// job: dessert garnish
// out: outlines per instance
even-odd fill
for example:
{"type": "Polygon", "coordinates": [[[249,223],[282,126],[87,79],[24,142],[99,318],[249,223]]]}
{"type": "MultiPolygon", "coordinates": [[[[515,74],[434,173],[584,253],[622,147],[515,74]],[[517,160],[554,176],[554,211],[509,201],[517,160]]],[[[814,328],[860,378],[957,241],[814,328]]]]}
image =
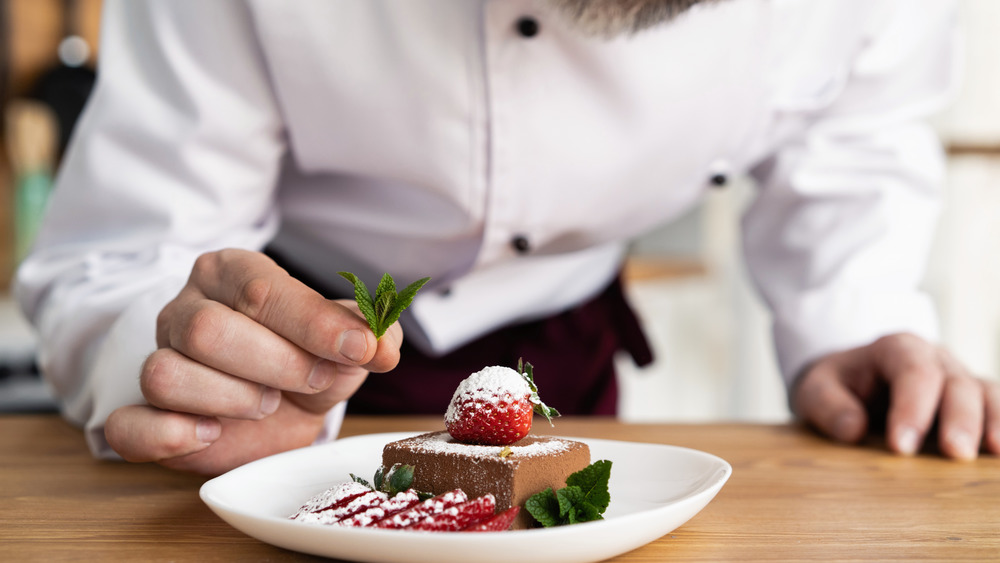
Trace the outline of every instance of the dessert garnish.
{"type": "Polygon", "coordinates": [[[376,289],[375,297],[370,293],[362,280],[352,273],[346,271],[338,273],[354,285],[355,299],[361,311],[378,340],[392,324],[398,320],[401,314],[412,302],[416,294],[430,278],[426,277],[413,282],[397,293],[394,280],[388,273],[384,274],[376,289]]]}
{"type": "Polygon", "coordinates": [[[534,381],[532,364],[519,360],[517,370],[502,366],[491,366],[472,374],[461,382],[456,390],[445,414],[445,425],[448,432],[455,440],[467,444],[504,446],[512,444],[523,438],[529,433],[534,413],[543,414],[551,425],[551,418],[559,415],[558,411],[544,404],[538,394],[538,388],[534,381]]]}
{"type": "Polygon", "coordinates": [[[543,527],[550,527],[603,519],[603,514],[611,501],[608,486],[612,462],[607,460],[599,460],[585,468],[570,475],[566,480],[567,486],[554,492],[551,487],[530,497],[525,504],[525,508],[543,527]]]}
{"type": "Polygon", "coordinates": [[[337,485],[312,498],[289,519],[300,521],[342,527],[361,527],[423,531],[503,531],[509,528],[519,511],[517,506],[495,515],[495,498],[489,494],[470,500],[462,490],[456,489],[422,500],[416,491],[409,489],[391,496],[384,492],[375,490],[363,483],[356,480],[337,485]]]}
{"type": "MultiPolygon", "coordinates": [[[[414,467],[410,465],[395,464],[387,471],[381,466],[376,470],[372,482],[367,480],[352,473],[349,474],[353,481],[365,486],[374,491],[382,492],[391,497],[408,490],[412,489],[414,474],[414,467]]],[[[417,492],[418,497],[423,500],[433,497],[433,493],[417,492]]]]}

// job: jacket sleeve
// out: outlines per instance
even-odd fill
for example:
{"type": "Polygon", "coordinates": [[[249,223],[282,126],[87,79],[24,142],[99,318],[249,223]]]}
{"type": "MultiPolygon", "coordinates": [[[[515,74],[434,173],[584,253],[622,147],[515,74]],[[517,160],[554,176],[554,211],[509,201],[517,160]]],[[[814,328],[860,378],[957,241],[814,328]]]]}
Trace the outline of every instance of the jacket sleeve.
{"type": "Polygon", "coordinates": [[[885,3],[873,13],[860,46],[846,68],[844,89],[827,106],[801,116],[809,123],[781,145],[781,149],[752,172],[760,188],[743,219],[744,246],[750,272],[772,313],[774,338],[781,374],[789,387],[809,363],[836,351],[867,344],[885,334],[912,332],[934,341],[938,338],[936,316],[930,297],[920,289],[941,203],[945,161],[937,137],[922,119],[945,104],[954,88],[956,42],[954,8],[950,2],[929,1],[917,6],[901,2],[885,3]]]}
{"type": "Polygon", "coordinates": [[[137,379],[144,358],[155,349],[155,322],[158,312],[182,287],[198,254],[223,247],[262,248],[277,229],[278,215],[273,205],[276,177],[285,148],[282,127],[249,13],[242,3],[192,0],[145,2],[109,0],[104,5],[98,82],[71,141],[35,248],[18,270],[15,289],[23,309],[37,330],[40,342],[39,358],[43,375],[59,397],[65,417],[83,427],[94,455],[114,457],[103,436],[105,418],[120,405],[143,403],[137,379]]]}

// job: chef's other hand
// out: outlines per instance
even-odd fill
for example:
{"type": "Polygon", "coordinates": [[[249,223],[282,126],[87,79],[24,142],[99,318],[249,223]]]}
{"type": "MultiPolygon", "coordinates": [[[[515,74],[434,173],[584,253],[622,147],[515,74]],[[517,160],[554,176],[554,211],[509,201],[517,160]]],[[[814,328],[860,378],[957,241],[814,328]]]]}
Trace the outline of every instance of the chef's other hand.
{"type": "Polygon", "coordinates": [[[893,334],[868,345],[827,356],[812,365],[793,389],[792,406],[797,415],[833,439],[846,442],[857,442],[865,436],[870,428],[884,427],[888,446],[900,454],[911,455],[919,450],[936,421],[938,446],[942,454],[951,458],[967,460],[974,459],[981,450],[1000,455],[1000,384],[974,377],[945,350],[911,334],[893,334]],[[884,416],[884,421],[871,418],[884,416]]]}
{"type": "Polygon", "coordinates": [[[385,372],[396,366],[403,335],[397,322],[378,341],[352,301],[330,301],[291,276],[265,255],[257,252],[229,249],[200,255],[184,288],[161,312],[157,321],[157,350],[145,361],[140,377],[142,393],[149,404],[120,407],[107,420],[105,431],[110,446],[126,460],[138,462],[154,461],[169,467],[211,475],[218,474],[251,460],[312,443],[322,428],[328,410],[354,393],[370,371],[385,372]]]}

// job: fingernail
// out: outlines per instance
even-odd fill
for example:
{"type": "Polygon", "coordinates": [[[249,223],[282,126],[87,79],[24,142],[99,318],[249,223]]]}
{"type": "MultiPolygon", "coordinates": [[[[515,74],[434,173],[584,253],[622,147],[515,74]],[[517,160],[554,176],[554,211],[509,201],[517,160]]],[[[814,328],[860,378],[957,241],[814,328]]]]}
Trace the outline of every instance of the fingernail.
{"type": "Polygon", "coordinates": [[[207,417],[200,417],[196,424],[196,435],[198,440],[204,443],[211,443],[218,439],[221,434],[221,425],[219,421],[213,418],[207,417]]]}
{"type": "Polygon", "coordinates": [[[919,445],[919,436],[916,430],[908,427],[904,427],[897,432],[896,439],[896,447],[897,451],[905,455],[912,455],[917,452],[919,445]]]}
{"type": "Polygon", "coordinates": [[[336,373],[336,369],[332,362],[325,360],[319,360],[314,365],[307,382],[310,387],[315,390],[325,390],[332,382],[336,373]]]}
{"type": "Polygon", "coordinates": [[[277,389],[264,386],[260,406],[260,411],[263,416],[270,415],[276,411],[281,401],[281,392],[277,389]]]}
{"type": "Polygon", "coordinates": [[[964,431],[958,430],[953,430],[946,436],[945,440],[951,447],[957,459],[970,460],[976,457],[978,448],[971,435],[964,431]]]}
{"type": "Polygon", "coordinates": [[[341,333],[337,345],[338,352],[346,358],[352,361],[359,362],[364,359],[367,349],[367,337],[359,330],[349,330],[341,333]]]}

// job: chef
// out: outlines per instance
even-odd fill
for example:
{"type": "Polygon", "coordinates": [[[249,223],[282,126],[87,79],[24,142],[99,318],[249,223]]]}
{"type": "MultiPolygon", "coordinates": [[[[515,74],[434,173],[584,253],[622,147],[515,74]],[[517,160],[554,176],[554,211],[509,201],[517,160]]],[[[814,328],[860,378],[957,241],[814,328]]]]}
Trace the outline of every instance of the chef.
{"type": "Polygon", "coordinates": [[[17,275],[18,298],[41,335],[41,365],[68,419],[83,426],[93,453],[212,474],[268,454],[334,437],[343,412],[441,413],[458,381],[484,365],[531,361],[547,401],[568,413],[612,414],[616,395],[611,356],[624,349],[642,364],[650,355],[618,282],[628,240],[683,214],[736,174],[750,174],[760,187],[742,222],[747,264],[770,311],[780,366],[795,414],[836,440],[853,442],[884,422],[889,448],[910,455],[934,434],[945,456],[970,459],[982,449],[1000,454],[1000,389],[970,375],[938,345],[933,305],[919,287],[940,204],[944,160],[938,142],[921,119],[944,103],[954,85],[954,7],[951,2],[722,0],[298,1],[109,0],[104,7],[99,81],[67,153],[43,232],[17,275]],[[385,271],[402,283],[432,277],[401,321],[378,341],[359,314],[338,271],[353,271],[372,286],[385,271]]]}

